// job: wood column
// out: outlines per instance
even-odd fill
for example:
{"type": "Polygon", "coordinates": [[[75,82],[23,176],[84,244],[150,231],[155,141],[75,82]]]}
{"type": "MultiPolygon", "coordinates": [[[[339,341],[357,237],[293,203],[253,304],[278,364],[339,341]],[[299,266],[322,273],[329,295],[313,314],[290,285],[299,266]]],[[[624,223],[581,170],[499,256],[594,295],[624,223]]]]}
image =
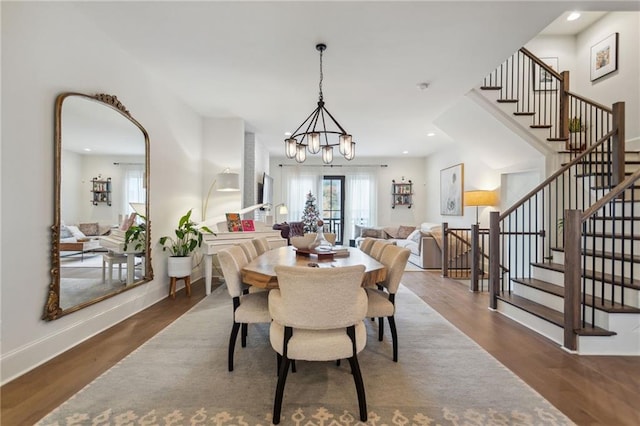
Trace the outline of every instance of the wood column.
{"type": "Polygon", "coordinates": [[[564,347],[570,350],[577,350],[577,335],[575,330],[581,327],[580,323],[581,287],[581,231],[582,225],[581,218],[582,212],[579,210],[566,210],[564,218],[564,237],[565,241],[564,256],[564,347]]]}

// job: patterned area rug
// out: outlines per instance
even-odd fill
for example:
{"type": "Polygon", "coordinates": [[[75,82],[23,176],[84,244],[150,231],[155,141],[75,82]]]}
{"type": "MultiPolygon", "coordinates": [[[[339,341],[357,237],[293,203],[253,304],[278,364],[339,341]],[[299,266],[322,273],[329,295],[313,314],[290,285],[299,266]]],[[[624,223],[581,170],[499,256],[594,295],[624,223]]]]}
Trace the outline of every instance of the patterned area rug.
{"type": "MultiPolygon", "coordinates": [[[[247,347],[236,346],[235,372],[227,372],[227,352],[232,306],[225,288],[220,287],[190,311],[40,421],[40,425],[269,425],[277,377],[275,355],[269,344],[268,325],[250,326],[247,347]]],[[[377,341],[377,324],[367,320],[369,334],[366,348],[359,356],[366,392],[370,425],[558,425],[573,424],[564,415],[407,289],[402,288],[397,296],[398,312],[396,316],[400,341],[398,363],[392,362],[388,328],[383,342],[377,341]]],[[[325,426],[360,425],[355,388],[348,364],[298,362],[296,374],[289,374],[285,391],[281,425],[325,426]]]]}

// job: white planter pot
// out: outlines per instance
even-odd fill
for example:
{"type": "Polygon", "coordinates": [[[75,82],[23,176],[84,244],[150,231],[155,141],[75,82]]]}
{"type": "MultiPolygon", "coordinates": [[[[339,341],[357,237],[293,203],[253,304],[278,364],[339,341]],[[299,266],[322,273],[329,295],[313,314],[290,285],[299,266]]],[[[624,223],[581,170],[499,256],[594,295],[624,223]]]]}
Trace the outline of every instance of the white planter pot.
{"type": "Polygon", "coordinates": [[[168,257],[168,277],[185,277],[191,275],[192,267],[192,257],[191,256],[187,257],[168,257]]]}

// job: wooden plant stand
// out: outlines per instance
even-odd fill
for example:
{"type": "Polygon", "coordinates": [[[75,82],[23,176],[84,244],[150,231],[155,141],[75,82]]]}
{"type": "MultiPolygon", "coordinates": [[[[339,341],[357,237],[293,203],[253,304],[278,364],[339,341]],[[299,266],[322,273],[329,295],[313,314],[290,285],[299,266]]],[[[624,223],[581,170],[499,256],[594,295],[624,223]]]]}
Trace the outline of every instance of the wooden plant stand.
{"type": "Polygon", "coordinates": [[[187,296],[191,297],[191,289],[190,276],[186,276],[182,277],[170,277],[170,289],[169,296],[173,299],[175,299],[176,295],[176,284],[178,280],[184,280],[185,284],[185,287],[187,296]]]}

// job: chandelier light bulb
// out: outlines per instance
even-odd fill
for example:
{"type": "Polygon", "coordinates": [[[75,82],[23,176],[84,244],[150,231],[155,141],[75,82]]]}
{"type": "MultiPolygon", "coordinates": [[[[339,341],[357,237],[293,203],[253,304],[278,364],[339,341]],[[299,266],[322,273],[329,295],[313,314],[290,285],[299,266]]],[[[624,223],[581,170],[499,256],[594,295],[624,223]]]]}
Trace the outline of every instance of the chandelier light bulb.
{"type": "Polygon", "coordinates": [[[344,158],[350,161],[351,160],[355,158],[355,142],[351,142],[349,146],[350,146],[349,152],[346,154],[345,154],[344,158]]]}
{"type": "Polygon", "coordinates": [[[313,133],[309,133],[308,138],[308,148],[307,148],[311,154],[316,154],[321,151],[320,150],[320,134],[316,132],[311,132],[313,133]]]}
{"type": "Polygon", "coordinates": [[[297,150],[295,158],[298,163],[303,163],[306,159],[306,149],[304,145],[298,145],[297,148],[297,150]]]}
{"type": "Polygon", "coordinates": [[[333,147],[331,146],[324,146],[322,149],[322,159],[325,164],[329,164],[332,162],[333,158],[333,147]]]}
{"type": "Polygon", "coordinates": [[[285,140],[285,153],[288,159],[289,158],[295,158],[297,153],[297,140],[294,138],[290,138],[285,140]]]}

